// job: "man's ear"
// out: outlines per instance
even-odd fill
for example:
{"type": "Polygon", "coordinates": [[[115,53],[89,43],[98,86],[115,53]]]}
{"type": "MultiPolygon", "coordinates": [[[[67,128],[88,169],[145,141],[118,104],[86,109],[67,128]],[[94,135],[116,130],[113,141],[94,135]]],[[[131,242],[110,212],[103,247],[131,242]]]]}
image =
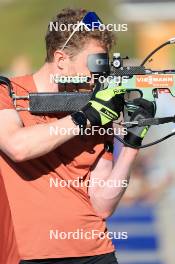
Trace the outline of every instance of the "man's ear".
{"type": "Polygon", "coordinates": [[[65,61],[67,57],[67,54],[66,56],[65,52],[58,50],[56,50],[54,54],[54,61],[59,69],[61,70],[64,69],[65,65],[65,61]]]}

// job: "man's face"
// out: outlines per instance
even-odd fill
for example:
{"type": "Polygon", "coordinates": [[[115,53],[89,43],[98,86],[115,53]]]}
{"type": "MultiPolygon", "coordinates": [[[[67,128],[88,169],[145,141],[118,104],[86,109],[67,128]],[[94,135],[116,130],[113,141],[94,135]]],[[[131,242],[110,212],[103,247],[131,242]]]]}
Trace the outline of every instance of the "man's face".
{"type": "MultiPolygon", "coordinates": [[[[59,75],[66,76],[86,76],[91,78],[92,77],[87,65],[87,63],[88,55],[98,53],[106,53],[106,51],[98,42],[94,40],[90,40],[78,54],[72,58],[71,58],[66,54],[64,53],[62,58],[58,58],[60,59],[60,66],[61,71],[59,71],[59,75]]],[[[90,88],[89,84],[88,87],[83,85],[84,89],[86,89],[90,88]]],[[[92,78],[90,85],[93,85],[94,82],[92,78]]]]}

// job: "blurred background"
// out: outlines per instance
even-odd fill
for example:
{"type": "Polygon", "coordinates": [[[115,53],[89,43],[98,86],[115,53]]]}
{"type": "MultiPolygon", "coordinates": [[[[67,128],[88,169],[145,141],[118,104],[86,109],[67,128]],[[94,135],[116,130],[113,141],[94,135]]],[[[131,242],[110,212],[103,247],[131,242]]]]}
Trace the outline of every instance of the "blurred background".
{"type": "MultiPolygon", "coordinates": [[[[33,73],[36,70],[43,64],[45,56],[45,49],[44,38],[48,23],[61,8],[72,7],[81,7],[96,12],[105,24],[110,23],[127,24],[128,30],[123,32],[116,32],[117,44],[114,51],[121,53],[124,58],[128,54],[131,63],[139,64],[150,51],[171,37],[175,36],[175,15],[174,17],[175,4],[175,0],[125,0],[121,1],[117,0],[96,0],[92,1],[74,0],[61,1],[55,0],[0,0],[0,28],[1,32],[0,51],[0,75],[15,76],[33,73]]],[[[114,214],[108,221],[109,230],[128,233],[128,239],[115,239],[114,243],[116,247],[117,257],[120,264],[175,264],[175,209],[174,205],[175,199],[175,187],[174,183],[175,173],[175,164],[174,160],[175,152],[175,138],[171,138],[166,141],[158,145],[141,150],[136,162],[133,167],[130,184],[119,207],[114,214]]],[[[158,52],[151,61],[147,63],[147,68],[169,69],[175,67],[175,48],[171,45],[158,52]]],[[[160,94],[157,100],[157,116],[173,115],[175,112],[175,99],[169,94],[160,94]]],[[[147,143],[159,138],[169,133],[175,128],[174,123],[151,128],[145,142],[147,143]]],[[[121,146],[116,140],[116,146],[121,149],[121,146]]]]}

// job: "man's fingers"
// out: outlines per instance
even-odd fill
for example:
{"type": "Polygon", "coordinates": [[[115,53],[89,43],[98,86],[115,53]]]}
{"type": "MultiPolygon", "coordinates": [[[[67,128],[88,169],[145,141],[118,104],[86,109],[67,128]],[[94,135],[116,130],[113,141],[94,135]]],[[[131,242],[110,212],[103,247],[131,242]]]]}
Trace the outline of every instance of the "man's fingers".
{"type": "Polygon", "coordinates": [[[153,102],[151,102],[142,98],[137,98],[133,100],[134,105],[138,106],[142,108],[147,111],[147,112],[153,116],[154,116],[155,112],[155,108],[153,102]]]}

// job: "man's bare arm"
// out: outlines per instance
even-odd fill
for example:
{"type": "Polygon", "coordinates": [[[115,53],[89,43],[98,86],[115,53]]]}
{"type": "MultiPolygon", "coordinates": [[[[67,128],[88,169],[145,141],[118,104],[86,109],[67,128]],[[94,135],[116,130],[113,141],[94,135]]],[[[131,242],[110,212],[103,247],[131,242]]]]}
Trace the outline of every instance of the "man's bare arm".
{"type": "Polygon", "coordinates": [[[72,121],[70,116],[63,118],[47,124],[41,124],[29,127],[23,127],[23,124],[16,110],[6,109],[4,110],[0,110],[0,123],[1,127],[0,132],[0,150],[1,150],[14,161],[17,162],[23,161],[39,157],[53,150],[65,142],[74,137],[73,131],[64,135],[54,133],[50,134],[50,128],[51,126],[59,128],[63,127],[66,129],[72,129],[76,127],[76,126],[72,121]]]}
{"type": "Polygon", "coordinates": [[[89,187],[89,193],[91,202],[94,208],[98,214],[104,218],[108,217],[114,212],[127,187],[127,184],[121,184],[129,182],[129,177],[131,168],[134,161],[138,152],[138,150],[126,147],[123,148],[117,161],[112,169],[112,161],[106,160],[102,158],[99,161],[96,166],[91,173],[91,187],[89,187]],[[100,184],[93,184],[93,177],[97,183],[97,179],[105,181],[104,187],[101,187],[100,184]],[[110,187],[113,183],[114,187],[110,187]]]}

